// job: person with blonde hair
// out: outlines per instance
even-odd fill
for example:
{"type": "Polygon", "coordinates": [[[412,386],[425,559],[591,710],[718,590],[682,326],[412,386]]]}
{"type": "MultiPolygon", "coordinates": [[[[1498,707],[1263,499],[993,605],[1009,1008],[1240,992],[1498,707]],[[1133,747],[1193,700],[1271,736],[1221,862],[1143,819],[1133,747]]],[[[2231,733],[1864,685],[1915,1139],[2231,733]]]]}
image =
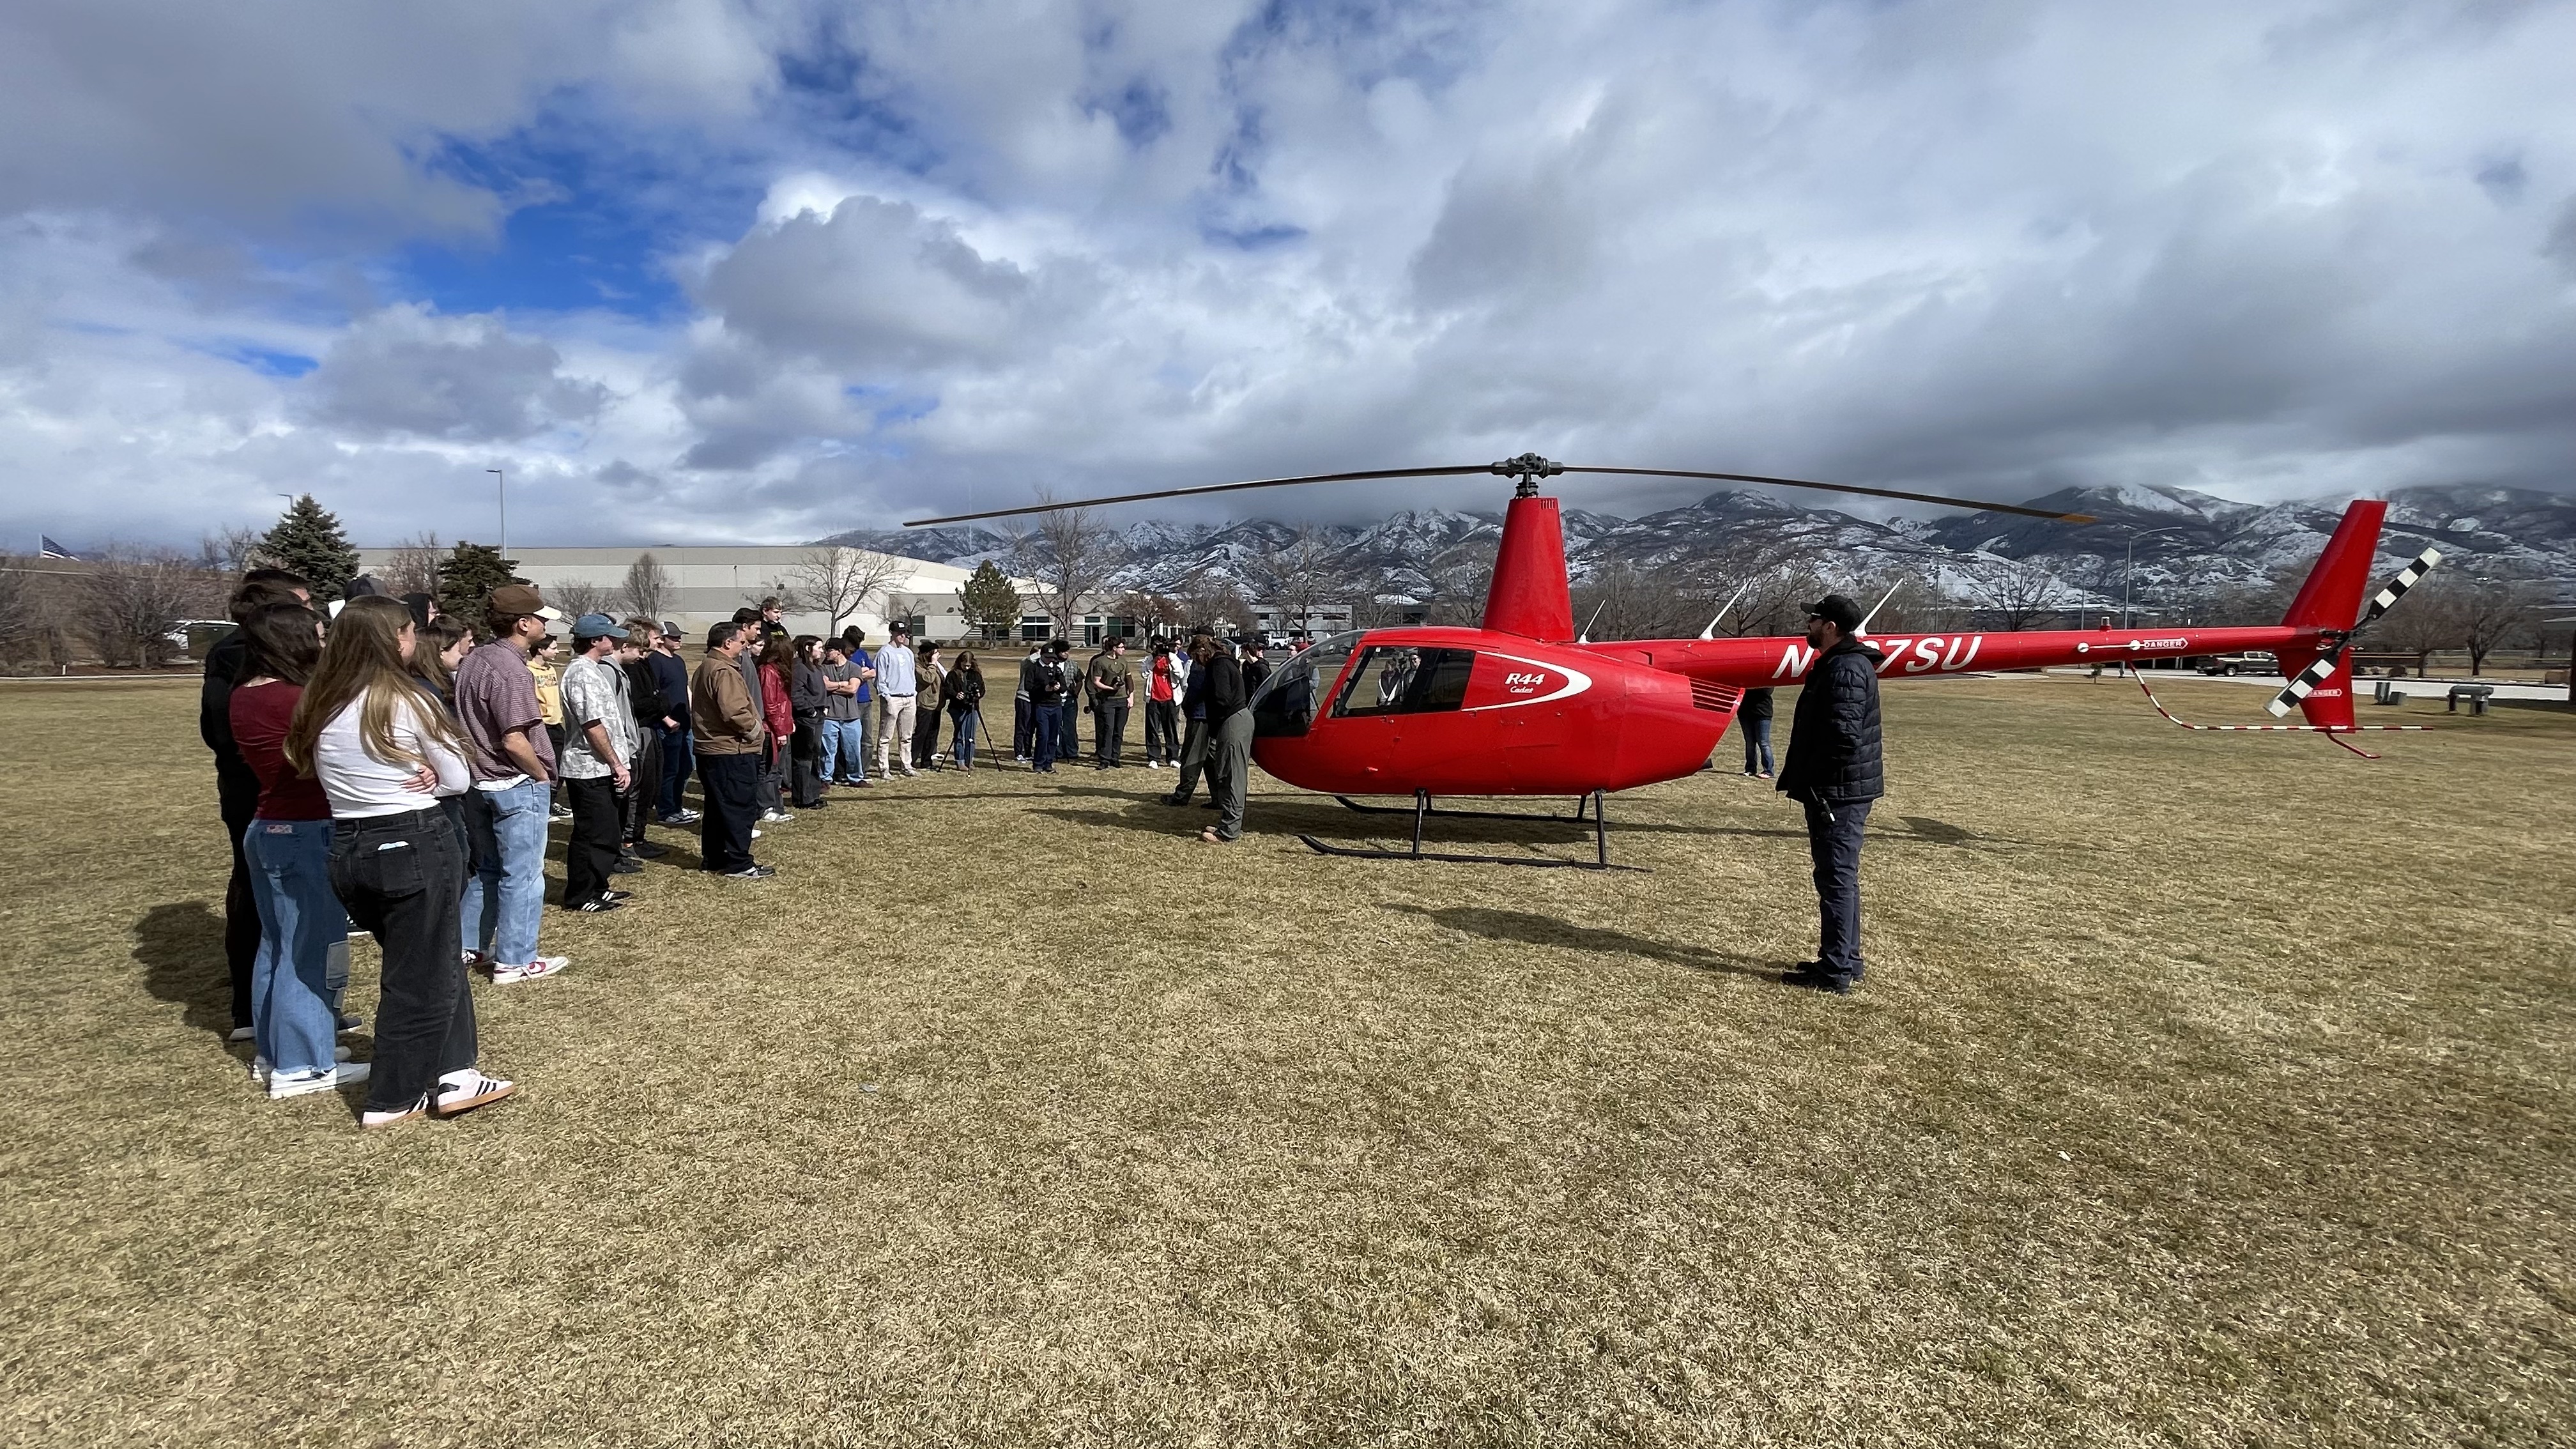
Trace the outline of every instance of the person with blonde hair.
{"type": "Polygon", "coordinates": [[[471,783],[466,743],[437,700],[413,675],[416,634],[409,609],[397,599],[361,596],[343,607],[296,708],[282,750],[288,764],[318,779],[332,811],[329,878],[350,919],[377,941],[382,959],[375,1051],[360,1125],[380,1129],[427,1114],[448,1118],[511,1096],[516,1086],[480,1072],[474,1013],[466,976],[457,903],[466,876],[465,844],[435,798],[464,793],[471,783]]]}

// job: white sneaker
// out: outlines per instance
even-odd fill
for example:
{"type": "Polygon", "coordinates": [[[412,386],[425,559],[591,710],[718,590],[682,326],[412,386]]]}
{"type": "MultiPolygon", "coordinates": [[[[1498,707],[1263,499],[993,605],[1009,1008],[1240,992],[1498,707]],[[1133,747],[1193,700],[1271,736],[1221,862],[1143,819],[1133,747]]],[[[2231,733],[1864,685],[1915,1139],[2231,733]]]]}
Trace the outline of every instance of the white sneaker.
{"type": "Polygon", "coordinates": [[[423,1116],[428,1110],[429,1098],[425,1095],[408,1108],[391,1110],[367,1110],[362,1112],[360,1122],[362,1129],[374,1130],[388,1127],[423,1116]]]}
{"type": "Polygon", "coordinates": [[[559,974],[569,966],[569,957],[539,957],[523,965],[494,964],[491,980],[497,985],[537,979],[559,974]]]}
{"type": "MultiPolygon", "coordinates": [[[[250,1075],[254,1082],[264,1084],[269,1080],[271,1073],[271,1066],[264,1057],[255,1055],[250,1066],[250,1075]]],[[[353,1054],[348,1046],[337,1046],[334,1051],[335,1063],[349,1063],[353,1054]]]]}
{"type": "Polygon", "coordinates": [[[795,818],[792,813],[781,809],[766,812],[758,818],[764,823],[781,823],[791,821],[795,818]]]}
{"type": "Polygon", "coordinates": [[[755,828],[750,831],[750,839],[757,840],[763,838],[764,833],[760,830],[755,828]]]}
{"type": "Polygon", "coordinates": [[[255,1041],[256,1031],[254,1026],[241,1026],[230,1029],[225,1039],[229,1044],[255,1041]]]}
{"type": "Polygon", "coordinates": [[[440,1118],[452,1117],[516,1094],[515,1082],[490,1077],[475,1069],[468,1069],[441,1079],[433,1085],[428,1098],[428,1111],[440,1118]]]}
{"type": "Polygon", "coordinates": [[[276,1100],[329,1091],[366,1081],[372,1068],[370,1063],[341,1063],[332,1068],[296,1073],[270,1073],[266,1089],[270,1098],[276,1100]]]}

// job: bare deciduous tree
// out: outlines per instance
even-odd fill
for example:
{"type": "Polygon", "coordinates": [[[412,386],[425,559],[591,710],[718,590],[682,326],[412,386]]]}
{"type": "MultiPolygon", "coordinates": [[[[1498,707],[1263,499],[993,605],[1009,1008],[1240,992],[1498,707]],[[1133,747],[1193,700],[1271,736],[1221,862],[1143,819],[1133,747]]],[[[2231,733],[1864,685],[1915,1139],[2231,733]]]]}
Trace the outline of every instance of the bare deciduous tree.
{"type": "Polygon", "coordinates": [[[1307,629],[1312,616],[1324,605],[1346,602],[1354,587],[1339,565],[1338,549],[1327,535],[1314,527],[1298,527],[1283,540],[1263,547],[1254,560],[1267,593],[1267,601],[1279,608],[1290,631],[1307,629]]]}
{"type": "Polygon", "coordinates": [[[387,592],[398,596],[417,592],[436,595],[438,591],[440,561],[446,549],[435,533],[425,531],[404,540],[396,546],[383,569],[382,578],[387,592]]]}
{"type": "MultiPolygon", "coordinates": [[[[1118,535],[1090,508],[1072,508],[1041,514],[1029,532],[1012,536],[1012,572],[1033,584],[1033,602],[1052,619],[1060,636],[1071,638],[1084,601],[1099,595],[1109,574],[1124,561],[1125,549],[1118,535]]],[[[1053,502],[1051,495],[1041,491],[1040,501],[1053,502]]]]}
{"type": "Polygon", "coordinates": [[[42,630],[27,569],[30,561],[17,555],[0,556],[0,660],[16,661],[32,652],[42,630]]]}
{"type": "Polygon", "coordinates": [[[1176,597],[1147,590],[1130,590],[1119,595],[1111,606],[1117,615],[1140,622],[1151,634],[1166,634],[1184,626],[1188,623],[1187,611],[1176,597]]]}
{"type": "Polygon", "coordinates": [[[2487,574],[2454,575],[2448,605],[2455,618],[2461,646],[2469,652],[2472,677],[2483,673],[2486,659],[2498,649],[2536,635],[2541,607],[2555,595],[2552,585],[2539,578],[2493,566],[2487,574]]]}
{"type": "Polygon", "coordinates": [[[615,603],[615,591],[608,587],[585,581],[576,581],[550,586],[544,591],[549,604],[574,618],[593,613],[610,613],[615,603]]]}
{"type": "Polygon", "coordinates": [[[781,597],[827,614],[827,633],[838,633],[844,624],[866,611],[869,602],[913,575],[912,563],[891,555],[858,549],[833,547],[813,550],[796,563],[777,590],[781,597]]]}
{"type": "Polygon", "coordinates": [[[224,592],[222,577],[197,566],[197,562],[166,551],[114,552],[103,558],[82,578],[78,604],[80,621],[104,662],[115,667],[159,667],[184,646],[169,637],[185,619],[215,617],[224,592]]]}
{"type": "Polygon", "coordinates": [[[209,572],[237,576],[260,563],[262,531],[244,526],[225,526],[207,533],[200,542],[200,566],[209,572]]]}
{"type": "Polygon", "coordinates": [[[1710,607],[1692,591],[1685,590],[1670,571],[1641,569],[1627,562],[1615,560],[1593,569],[1571,595],[1575,622],[1581,635],[1597,641],[1682,637],[1696,632],[1710,607]]]}
{"type": "Polygon", "coordinates": [[[660,622],[673,589],[669,572],[650,551],[639,556],[628,568],[618,592],[623,605],[632,612],[660,622]]]}
{"type": "Polygon", "coordinates": [[[1498,547],[1492,540],[1461,545],[1434,559],[1428,569],[1432,589],[1421,610],[1427,623],[1445,625],[1471,625],[1480,621],[1492,580],[1498,547]]]}
{"type": "Polygon", "coordinates": [[[2055,561],[2036,556],[2022,559],[1997,559],[1970,564],[1958,570],[1973,597],[2002,631],[2019,631],[2052,616],[2071,600],[2072,594],[2057,576],[2055,561]]]}
{"type": "Polygon", "coordinates": [[[1181,579],[1176,596],[1190,625],[1207,625],[1228,633],[1240,631],[1248,626],[1251,614],[1250,605],[1242,590],[1229,575],[1211,566],[1203,565],[1181,579]]]}

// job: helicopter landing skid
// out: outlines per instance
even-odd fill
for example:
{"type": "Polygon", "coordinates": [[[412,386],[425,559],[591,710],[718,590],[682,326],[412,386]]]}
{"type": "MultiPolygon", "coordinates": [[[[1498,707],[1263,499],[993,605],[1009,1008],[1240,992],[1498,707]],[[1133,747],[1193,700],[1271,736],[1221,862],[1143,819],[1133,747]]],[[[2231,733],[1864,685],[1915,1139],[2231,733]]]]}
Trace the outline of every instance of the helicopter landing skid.
{"type": "MultiPolygon", "coordinates": [[[[1494,812],[1442,811],[1432,808],[1428,791],[1417,791],[1411,813],[1414,821],[1410,850],[1391,850],[1330,845],[1304,833],[1297,838],[1317,853],[1344,858],[1499,864],[1596,870],[1633,870],[1639,868],[1612,864],[1608,859],[1602,791],[1583,798],[1590,805],[1597,857],[1592,861],[1529,855],[1498,855],[1427,851],[1423,849],[1424,822],[1433,815],[1478,819],[1568,822],[1583,819],[1581,803],[1575,816],[1516,814],[1494,812]]],[[[1394,808],[1363,806],[1345,797],[1335,797],[1351,809],[1365,813],[1406,813],[1394,808]]]]}
{"type": "Polygon", "coordinates": [[[1586,810],[1592,805],[1593,795],[1578,797],[1576,810],[1571,814],[1450,810],[1433,807],[1395,807],[1364,804],[1348,796],[1336,795],[1335,799],[1352,811],[1365,814],[1412,815],[1419,808],[1424,815],[1435,817],[1540,822],[1581,823],[1586,819],[1586,810]]]}

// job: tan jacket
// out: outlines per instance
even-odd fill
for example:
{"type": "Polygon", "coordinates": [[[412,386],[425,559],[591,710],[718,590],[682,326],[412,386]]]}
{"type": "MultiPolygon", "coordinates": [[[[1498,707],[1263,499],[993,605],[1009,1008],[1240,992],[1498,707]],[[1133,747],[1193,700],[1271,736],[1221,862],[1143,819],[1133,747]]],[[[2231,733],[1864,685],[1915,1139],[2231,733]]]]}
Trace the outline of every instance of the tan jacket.
{"type": "Polygon", "coordinates": [[[755,708],[737,662],[710,650],[693,673],[691,692],[695,752],[713,755],[749,754],[761,748],[767,732],[759,710],[755,708]]]}

